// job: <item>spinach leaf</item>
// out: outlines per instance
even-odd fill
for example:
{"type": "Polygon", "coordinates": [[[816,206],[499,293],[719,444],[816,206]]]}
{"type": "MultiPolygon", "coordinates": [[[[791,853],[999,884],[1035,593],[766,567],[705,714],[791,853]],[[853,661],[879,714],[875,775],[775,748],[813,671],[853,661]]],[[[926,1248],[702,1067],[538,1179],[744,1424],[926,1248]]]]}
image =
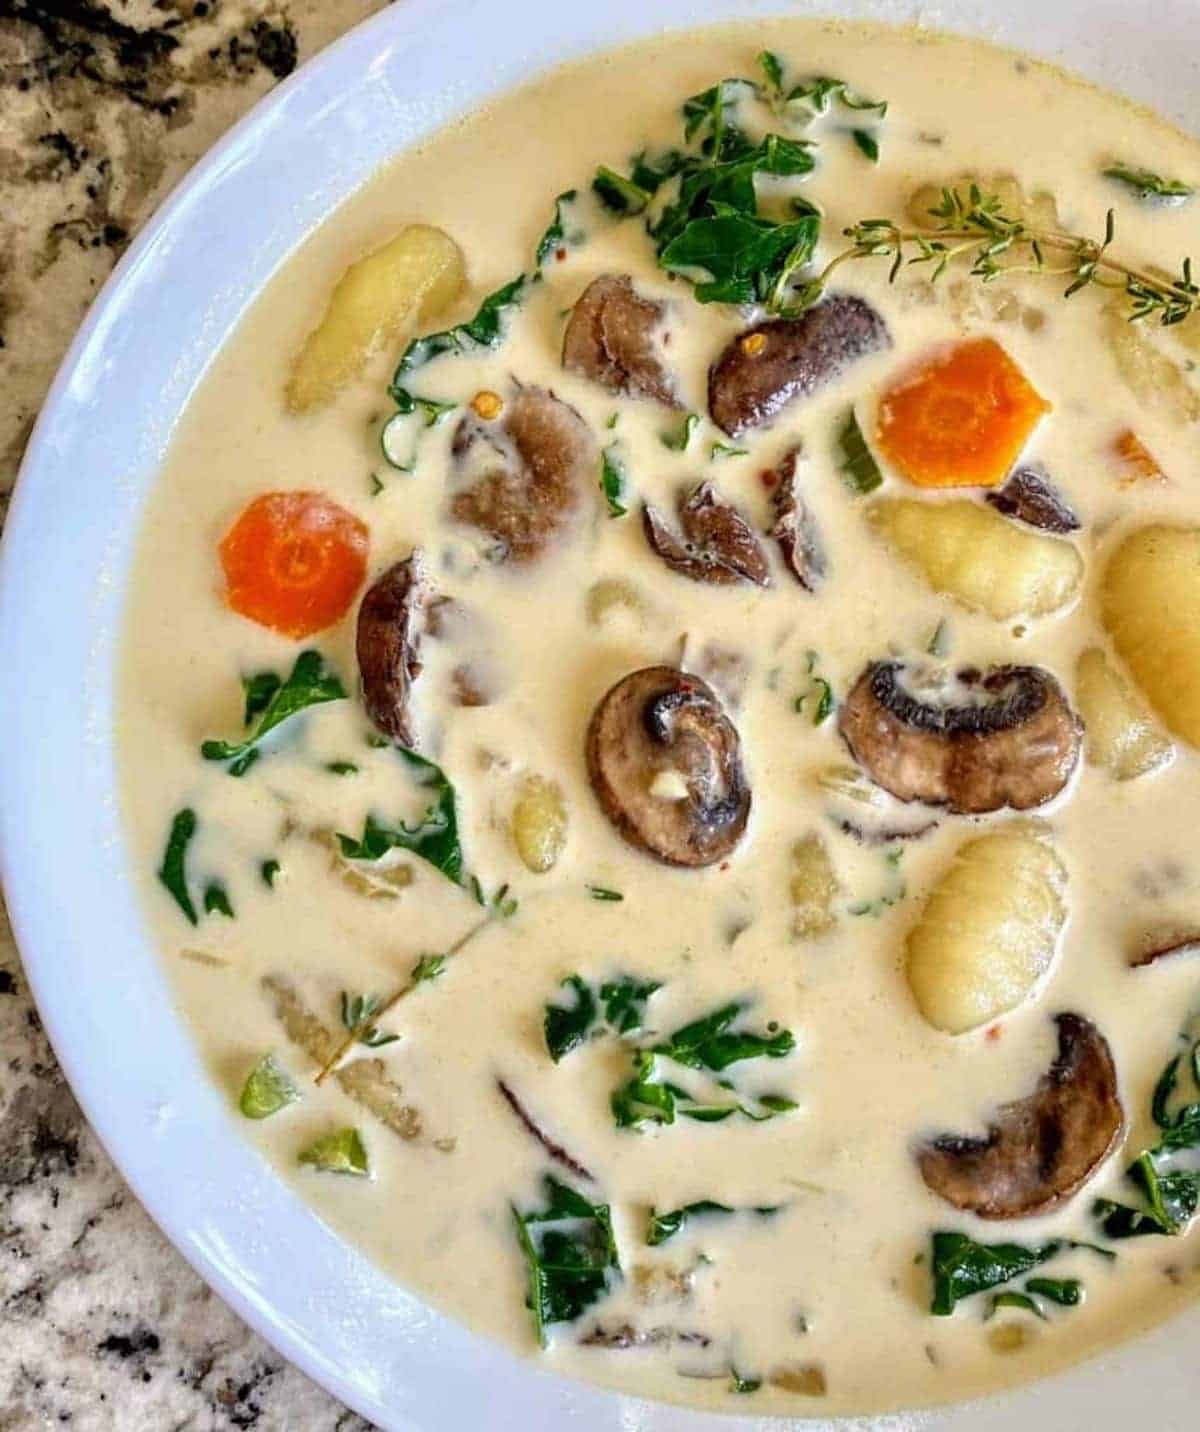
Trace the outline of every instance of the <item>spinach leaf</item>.
{"type": "MultiPolygon", "coordinates": [[[[1151,1113],[1162,1134],[1156,1146],[1142,1151],[1126,1171],[1126,1176],[1144,1196],[1145,1204],[1140,1208],[1109,1199],[1097,1199],[1091,1208],[1105,1235],[1115,1240],[1150,1235],[1177,1236],[1185,1232],[1200,1207],[1200,1167],[1174,1167],[1171,1162],[1179,1153],[1200,1149],[1200,1102],[1187,1102],[1172,1112],[1171,1105],[1176,1093],[1183,1056],[1178,1054],[1169,1061],[1156,1083],[1151,1102],[1151,1113]]],[[[1200,1088],[1200,1071],[1197,1067],[1198,1042],[1192,1049],[1188,1062],[1193,1082],[1200,1088]]]]}
{"type": "Polygon", "coordinates": [[[260,866],[260,876],[262,880],[269,888],[273,888],[275,880],[281,868],[280,862],[275,857],[262,862],[260,866]]]}
{"type": "Polygon", "coordinates": [[[692,1218],[711,1214],[732,1215],[736,1210],[729,1206],[710,1200],[700,1200],[661,1214],[651,1207],[645,1242],[650,1246],[659,1246],[677,1234],[692,1218]]]}
{"type": "Polygon", "coordinates": [[[593,885],[588,885],[587,889],[592,899],[604,902],[620,902],[624,900],[623,894],[610,888],[593,885]]]}
{"type": "Polygon", "coordinates": [[[980,1244],[961,1232],[935,1232],[932,1238],[932,1314],[940,1316],[949,1316],[959,1301],[1011,1281],[1051,1258],[1067,1245],[1059,1239],[1037,1247],[1029,1247],[1014,1243],[980,1244]]]}
{"type": "Polygon", "coordinates": [[[675,1122],[676,1098],[687,1098],[685,1091],[659,1081],[654,1053],[643,1051],[634,1056],[634,1075],[628,1082],[613,1092],[610,1103],[617,1128],[634,1128],[648,1122],[669,1125],[675,1122]]]}
{"type": "Polygon", "coordinates": [[[203,898],[203,906],[205,913],[219,913],[229,918],[235,918],[233,909],[226,888],[220,881],[212,880],[206,887],[203,898]]]}
{"type": "Polygon", "coordinates": [[[676,149],[668,149],[656,157],[651,157],[644,150],[635,155],[631,161],[631,177],[633,184],[651,196],[668,180],[680,172],[687,160],[684,153],[676,149]]]}
{"type": "Polygon", "coordinates": [[[653,196],[652,192],[633,180],[627,178],[611,168],[601,165],[597,170],[592,182],[592,189],[603,204],[613,212],[623,217],[629,217],[643,212],[653,196]]]}
{"type": "Polygon", "coordinates": [[[874,163],[879,163],[880,149],[877,135],[871,131],[855,127],[851,132],[851,136],[855,144],[868,160],[874,163]]]}
{"type": "Polygon", "coordinates": [[[431,789],[433,800],[420,819],[412,827],[402,822],[393,827],[385,826],[369,813],[360,840],[339,832],[337,836],[342,856],[350,860],[376,861],[393,849],[403,849],[426,861],[456,885],[469,889],[479,904],[486,903],[477,881],[466,874],[459,834],[455,788],[439,766],[411,750],[397,746],[398,754],[413,768],[419,787],[431,789]]]}
{"type": "Polygon", "coordinates": [[[1035,1277],[1027,1280],[1024,1285],[1026,1294],[1044,1297],[1059,1306],[1070,1307],[1079,1305],[1083,1301],[1084,1287],[1080,1280],[1071,1278],[1055,1279],[1044,1277],[1035,1277]]]}
{"type": "Polygon", "coordinates": [[[1006,1307],[1020,1309],[1029,1312],[1040,1319],[1045,1320],[1045,1315],[1038,1303],[1031,1297],[1024,1293],[1013,1291],[1009,1291],[993,1295],[985,1320],[990,1320],[1000,1308],[1006,1307]]]}
{"type": "Polygon", "coordinates": [[[690,444],[693,434],[700,421],[699,415],[695,413],[688,413],[685,417],[681,426],[677,429],[667,433],[660,434],[660,440],[665,448],[675,451],[686,451],[690,444]]]}
{"type": "Polygon", "coordinates": [[[184,807],[174,816],[169,832],[162,863],[157,873],[159,879],[174,899],[189,922],[194,926],[200,922],[188,889],[186,870],[187,849],[197,830],[197,820],[194,810],[184,807]]]}
{"type": "Polygon", "coordinates": [[[577,974],[572,974],[561,982],[562,986],[571,990],[574,996],[572,1005],[548,1004],[545,1008],[543,1026],[545,1040],[548,1052],[555,1063],[583,1043],[596,1021],[597,1011],[596,1001],[590,986],[577,974]]]}
{"type": "Polygon", "coordinates": [[[1195,186],[1176,180],[1166,179],[1150,170],[1117,161],[1105,168],[1102,172],[1105,177],[1125,185],[1139,201],[1160,204],[1177,205],[1187,202],[1195,193],[1195,186]]]}
{"type": "Polygon", "coordinates": [[[444,353],[459,354],[498,347],[505,335],[507,311],[523,299],[527,278],[522,274],[486,297],[472,319],[449,329],[421,336],[412,340],[402,354],[388,390],[401,414],[415,412],[418,406],[429,401],[417,398],[407,389],[408,376],[444,353]]]}
{"type": "Polygon", "coordinates": [[[239,1099],[239,1110],[244,1117],[259,1120],[269,1117],[300,1098],[300,1091],[271,1053],[266,1053],[255,1064],[246,1078],[239,1099]]]}
{"type": "Polygon", "coordinates": [[[618,980],[604,983],[599,992],[604,1005],[605,1020],[612,1029],[621,1034],[640,1029],[643,1025],[646,1001],[662,987],[658,981],[640,981],[632,977],[624,977],[618,980]]]}
{"type": "Polygon", "coordinates": [[[281,685],[281,679],[277,673],[268,670],[241,678],[245,699],[243,725],[248,726],[266,710],[281,685]]]}
{"type": "Polygon", "coordinates": [[[319,1137],[298,1154],[298,1163],[309,1165],[321,1171],[361,1177],[369,1176],[369,1162],[366,1148],[358,1131],[351,1126],[319,1137]]]}
{"type": "Polygon", "coordinates": [[[842,80],[830,77],[818,77],[794,86],[783,98],[784,105],[790,109],[795,107],[808,112],[810,119],[827,114],[835,102],[852,111],[876,112],[882,120],[888,109],[887,101],[875,101],[859,95],[842,80]]]}
{"type": "Polygon", "coordinates": [[[626,476],[624,468],[616,452],[616,444],[611,444],[602,450],[600,486],[608,506],[609,518],[618,518],[627,514],[628,509],[625,504],[626,476]]]}
{"type": "Polygon", "coordinates": [[[884,481],[882,473],[865,441],[853,407],[851,406],[838,433],[838,442],[841,453],[840,471],[848,484],[858,495],[866,495],[880,487],[884,481]]]}
{"type": "Polygon", "coordinates": [[[288,719],[311,706],[345,698],[346,693],[338,677],[325,669],[323,657],[319,651],[310,648],[299,655],[288,678],[282,682],[275,676],[273,689],[267,678],[273,674],[262,673],[252,678],[247,688],[246,712],[251,712],[252,702],[257,715],[257,723],[248,737],[236,743],[208,739],[200,746],[204,759],[229,762],[228,774],[241,776],[259,756],[259,744],[267,734],[288,719]]]}
{"type": "Polygon", "coordinates": [[[566,242],[564,219],[564,210],[577,198],[577,190],[571,189],[556,196],[554,217],[540,238],[535,253],[537,273],[539,277],[544,266],[566,242]]]}
{"type": "Polygon", "coordinates": [[[674,1032],[665,1043],[654,1046],[652,1053],[663,1055],[686,1067],[720,1072],[734,1063],[759,1057],[780,1058],[790,1053],[795,1047],[794,1037],[788,1029],[759,1034],[749,1031],[730,1032],[729,1027],[746,1008],[745,1003],[734,1001],[674,1032]]]}
{"type": "Polygon", "coordinates": [[[552,1323],[573,1321],[607,1293],[621,1269],[608,1204],[594,1204],[579,1192],[549,1174],[545,1175],[546,1207],[524,1214],[512,1205],[513,1218],[528,1274],[526,1305],[531,1310],[539,1345],[546,1346],[546,1328],[552,1323]]]}

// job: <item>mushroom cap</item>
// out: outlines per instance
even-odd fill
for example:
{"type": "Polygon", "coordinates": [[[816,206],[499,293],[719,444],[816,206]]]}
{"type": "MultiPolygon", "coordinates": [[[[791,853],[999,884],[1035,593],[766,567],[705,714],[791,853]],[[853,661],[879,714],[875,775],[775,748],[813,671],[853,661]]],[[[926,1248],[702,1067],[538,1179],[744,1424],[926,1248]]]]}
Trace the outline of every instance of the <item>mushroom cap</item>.
{"type": "Polygon", "coordinates": [[[409,707],[412,687],[422,671],[420,645],[427,608],[432,596],[421,552],[415,549],[409,558],[393,563],[368,589],[360,604],[357,621],[356,648],[364,705],[370,719],[380,731],[402,746],[415,750],[417,738],[409,707]]]}
{"type": "Polygon", "coordinates": [[[722,860],[734,849],[745,830],[751,806],[751,792],[742,766],[739,735],[711,687],[698,677],[664,665],[637,670],[616,683],[600,701],[591,719],[585,744],[590,781],[605,813],[625,840],[665,863],[685,867],[703,867],[722,860]],[[657,779],[677,777],[683,787],[677,796],[651,790],[657,779]]]}
{"type": "Polygon", "coordinates": [[[519,385],[505,402],[499,418],[487,423],[472,413],[462,419],[452,441],[452,455],[460,468],[470,460],[482,460],[485,470],[471,486],[457,492],[450,502],[453,517],[492,536],[502,549],[501,559],[524,565],[536,560],[577,521],[594,486],[600,455],[593,435],[578,412],[543,388],[519,385]]]}
{"type": "Polygon", "coordinates": [[[812,395],[833,381],[855,361],[890,346],[890,335],[882,317],[865,300],[853,295],[838,293],[806,311],[800,318],[773,318],[738,335],[725,348],[709,372],[709,408],[713,421],[731,437],[769,423],[789,402],[812,395]]]}
{"type": "Polygon", "coordinates": [[[719,496],[710,482],[702,482],[687,498],[680,501],[678,514],[683,540],[673,532],[657,509],[648,504],[643,507],[643,527],[648,543],[672,570],[693,580],[715,585],[729,585],[745,581],[764,587],[770,584],[770,568],[763,546],[749,524],[736,507],[719,496]]]}
{"type": "Polygon", "coordinates": [[[1030,1096],[999,1108],[983,1139],[946,1134],[921,1147],[916,1158],[925,1184],[954,1206],[990,1220],[1024,1218],[1048,1212],[1073,1195],[1089,1179],[1114,1148],[1124,1128],[1124,1115],[1118,1092],[1117,1077],[1109,1046],[1094,1024],[1075,1013],[1055,1015],[1058,1032],[1058,1054],[1030,1096]]]}
{"type": "Polygon", "coordinates": [[[773,471],[775,522],[770,534],[778,543],[788,569],[806,591],[815,592],[827,575],[828,563],[815,518],[799,490],[799,463],[801,449],[798,444],[785,454],[773,471]]]}
{"type": "Polygon", "coordinates": [[[666,305],[638,295],[629,276],[603,275],[593,280],[576,302],[563,337],[562,366],[585,377],[617,395],[649,397],[672,408],[682,408],[674,376],[667,368],[662,351],[666,305]]]}
{"type": "Polygon", "coordinates": [[[955,692],[965,697],[958,705],[917,696],[904,680],[908,669],[897,660],[870,663],[856,683],[839,712],[839,730],[856,760],[872,780],[899,799],[944,806],[954,814],[981,814],[1008,807],[1024,811],[1041,805],[1060,793],[1079,761],[1083,727],[1053,675],[1038,667],[1003,665],[982,674],[966,668],[958,673],[955,692]]]}
{"type": "Polygon", "coordinates": [[[1040,466],[1030,465],[1015,470],[1002,486],[987,492],[984,499],[1003,515],[1043,531],[1064,534],[1079,530],[1082,524],[1077,514],[1040,466]]]}

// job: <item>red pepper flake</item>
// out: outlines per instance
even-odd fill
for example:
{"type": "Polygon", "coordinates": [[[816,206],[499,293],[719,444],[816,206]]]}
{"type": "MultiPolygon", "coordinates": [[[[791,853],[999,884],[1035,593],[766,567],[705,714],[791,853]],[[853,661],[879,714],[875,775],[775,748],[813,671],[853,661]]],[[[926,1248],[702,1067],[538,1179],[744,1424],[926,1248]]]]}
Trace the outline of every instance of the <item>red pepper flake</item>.
{"type": "Polygon", "coordinates": [[[986,1036],[989,1041],[996,1042],[1001,1036],[1003,1031],[1001,1024],[995,1024],[987,1030],[986,1036]]]}
{"type": "Polygon", "coordinates": [[[560,246],[556,251],[556,260],[560,262],[564,260],[567,256],[568,250],[564,247],[560,246]]]}
{"type": "Polygon", "coordinates": [[[771,489],[778,483],[778,474],[775,470],[767,469],[760,472],[759,476],[764,488],[771,489]]]}

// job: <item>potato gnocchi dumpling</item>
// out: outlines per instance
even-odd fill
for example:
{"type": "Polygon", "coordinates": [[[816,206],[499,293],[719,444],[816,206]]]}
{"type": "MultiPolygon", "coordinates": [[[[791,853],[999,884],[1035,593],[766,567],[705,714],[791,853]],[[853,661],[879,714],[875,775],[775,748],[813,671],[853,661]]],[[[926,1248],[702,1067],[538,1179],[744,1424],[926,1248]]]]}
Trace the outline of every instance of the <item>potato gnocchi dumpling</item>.
{"type": "Polygon", "coordinates": [[[1149,713],[1119,672],[1115,670],[1101,649],[1094,647],[1082,652],[1076,667],[1075,693],[1078,708],[1084,720],[1086,735],[1085,751],[1088,763],[1104,768],[1117,780],[1129,780],[1160,768],[1173,757],[1174,746],[1152,719],[1149,713]]]}
{"type": "Polygon", "coordinates": [[[1104,573],[1101,594],[1101,616],[1115,647],[1156,712],[1173,732],[1193,745],[1200,745],[1200,529],[1152,525],[1136,530],[1116,548],[1104,573]]]}
{"type": "Polygon", "coordinates": [[[793,933],[803,939],[815,938],[826,933],[834,927],[837,919],[834,904],[838,888],[838,882],[826,845],[817,833],[812,833],[795,842],[792,848],[792,868],[790,882],[790,893],[794,912],[793,933]]]}
{"type": "Polygon", "coordinates": [[[907,940],[907,975],[918,1006],[928,1022],[945,1033],[960,1034],[991,1021],[1025,1001],[1050,966],[1066,917],[1066,871],[1049,841],[1034,825],[1014,824],[965,842],[932,892],[907,940]]]}
{"type": "Polygon", "coordinates": [[[903,498],[881,498],[873,504],[867,515],[873,526],[898,556],[908,562],[935,590],[997,620],[1042,616],[1061,610],[1077,596],[1083,578],[1084,559],[1071,543],[1026,530],[982,505],[970,500],[927,501],[903,498]]]}
{"type": "Polygon", "coordinates": [[[545,873],[555,865],[565,846],[567,834],[567,809],[561,789],[557,784],[537,775],[530,775],[525,779],[513,809],[511,823],[513,837],[519,856],[528,870],[534,873],[545,873]]]}
{"type": "Polygon", "coordinates": [[[465,283],[465,263],[456,242],[441,230],[427,225],[406,226],[387,243],[349,266],[334,288],[321,323],[309,335],[295,363],[287,385],[286,397],[289,410],[301,413],[324,405],[360,372],[373,352],[398,338],[410,323],[435,316],[457,298],[465,283]]]}
{"type": "Polygon", "coordinates": [[[1102,319],[1104,335],[1121,377],[1141,406],[1151,408],[1178,425],[1200,420],[1200,391],[1189,382],[1183,367],[1164,352],[1145,323],[1130,323],[1127,311],[1121,304],[1112,303],[1105,308],[1102,319]]]}

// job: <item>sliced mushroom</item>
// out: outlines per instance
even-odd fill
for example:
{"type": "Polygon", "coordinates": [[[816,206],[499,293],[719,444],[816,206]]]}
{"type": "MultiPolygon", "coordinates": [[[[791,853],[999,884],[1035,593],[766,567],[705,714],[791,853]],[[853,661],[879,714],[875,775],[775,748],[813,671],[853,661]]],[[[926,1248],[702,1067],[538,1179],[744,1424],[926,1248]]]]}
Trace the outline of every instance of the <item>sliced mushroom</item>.
{"type": "Polygon", "coordinates": [[[714,422],[732,437],[771,422],[786,405],[800,398],[809,397],[839,377],[853,362],[890,346],[891,340],[884,320],[866,301],[853,295],[839,294],[823,301],[796,319],[778,318],[764,322],[736,337],[719,357],[709,373],[709,409],[714,422]]]}
{"type": "Polygon", "coordinates": [[[1083,727],[1056,680],[1040,667],[999,665],[984,675],[972,669],[963,669],[945,690],[917,689],[921,673],[893,660],[869,664],[857,682],[839,713],[839,730],[859,764],[873,781],[901,800],[946,806],[953,814],[981,814],[1008,807],[1023,811],[1046,803],[1062,790],[1079,760],[1083,727]]]}
{"type": "Polygon", "coordinates": [[[776,520],[770,534],[779,544],[788,568],[802,587],[809,592],[815,592],[827,574],[827,561],[815,518],[799,492],[798,465],[801,449],[797,446],[787,453],[774,470],[774,504],[776,520]]]}
{"type": "Polygon", "coordinates": [[[357,618],[356,648],[365,708],[374,726],[398,744],[414,750],[418,743],[410,708],[411,688],[423,669],[420,652],[427,611],[433,596],[420,550],[415,550],[410,557],[394,564],[375,581],[363,597],[357,618]]]}
{"type": "Polygon", "coordinates": [[[953,1205],[989,1220],[1021,1218],[1047,1213],[1074,1194],[1093,1174],[1116,1145],[1125,1123],[1109,1044],[1091,1022],[1077,1014],[1057,1014],[1058,1055],[1031,1095],[999,1108],[984,1138],[944,1134],[922,1147],[916,1158],[927,1187],[953,1205]]]}
{"type": "Polygon", "coordinates": [[[612,687],[596,708],[587,733],[586,751],[590,781],[603,809],[624,840],[666,863],[686,867],[708,866],[728,856],[743,835],[751,808],[751,792],[742,766],[739,736],[712,689],[702,679],[669,666],[655,666],[631,673],[612,687]]]}
{"type": "Polygon", "coordinates": [[[480,530],[496,540],[498,560],[524,565],[535,560],[576,523],[594,486],[600,458],[594,437],[578,413],[545,389],[519,385],[493,421],[484,421],[472,412],[460,422],[452,443],[452,454],[460,473],[476,465],[481,474],[451,499],[451,513],[457,520],[480,530]]]}
{"type": "Polygon", "coordinates": [[[627,276],[604,275],[593,280],[576,303],[564,334],[562,361],[565,368],[589,378],[607,390],[620,395],[649,397],[672,408],[682,408],[674,377],[664,362],[666,305],[640,296],[627,276]]]}
{"type": "Polygon", "coordinates": [[[1081,528],[1081,520],[1049,478],[1043,468],[1030,466],[1015,470],[1000,488],[986,493],[986,501],[1002,514],[1040,530],[1061,534],[1077,531],[1081,528]]]}
{"type": "Polygon", "coordinates": [[[1129,958],[1131,968],[1144,968],[1163,960],[1200,953],[1200,932],[1193,931],[1187,932],[1151,933],[1143,937],[1129,958]]]}
{"type": "Polygon", "coordinates": [[[703,482],[679,505],[678,516],[682,539],[673,531],[659,512],[648,504],[643,507],[643,526],[649,545],[675,571],[693,580],[715,585],[729,585],[745,580],[764,587],[770,585],[770,572],[765,550],[750,525],[737,509],[718,495],[710,482],[703,482]]]}

